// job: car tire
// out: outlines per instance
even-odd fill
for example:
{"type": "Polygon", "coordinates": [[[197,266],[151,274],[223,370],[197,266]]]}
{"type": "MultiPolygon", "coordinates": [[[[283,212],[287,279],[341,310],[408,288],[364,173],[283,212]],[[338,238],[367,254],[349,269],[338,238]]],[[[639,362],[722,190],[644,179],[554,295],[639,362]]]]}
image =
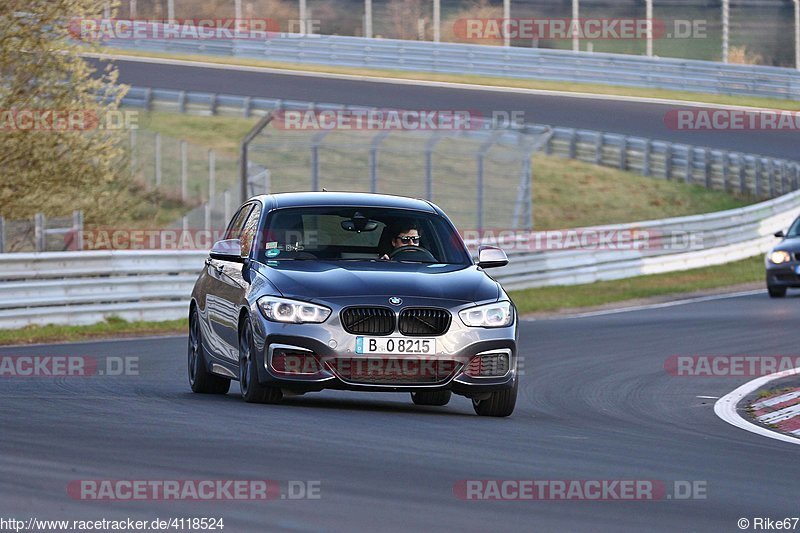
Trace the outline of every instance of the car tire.
{"type": "Polygon", "coordinates": [[[189,383],[192,391],[196,393],[213,394],[227,394],[230,387],[230,379],[215,375],[208,371],[202,340],[199,320],[196,309],[193,309],[190,315],[189,327],[188,350],[188,362],[187,360],[189,383]]]}
{"type": "Polygon", "coordinates": [[[437,390],[435,391],[423,391],[411,392],[411,398],[414,404],[428,406],[444,406],[448,404],[452,396],[452,392],[448,390],[437,390]]]}
{"type": "Polygon", "coordinates": [[[239,341],[239,383],[242,398],[249,403],[279,403],[282,399],[282,392],[280,388],[263,386],[258,380],[257,359],[253,346],[252,337],[252,332],[249,320],[245,320],[240,330],[239,341]]]}
{"type": "Polygon", "coordinates": [[[786,296],[787,288],[785,287],[780,287],[768,285],[767,287],[769,296],[772,298],[781,298],[786,296]]]}
{"type": "Polygon", "coordinates": [[[518,380],[515,380],[513,387],[509,389],[492,392],[488,398],[484,400],[472,400],[474,411],[481,416],[504,417],[510,416],[513,413],[516,403],[518,387],[518,380]]]}

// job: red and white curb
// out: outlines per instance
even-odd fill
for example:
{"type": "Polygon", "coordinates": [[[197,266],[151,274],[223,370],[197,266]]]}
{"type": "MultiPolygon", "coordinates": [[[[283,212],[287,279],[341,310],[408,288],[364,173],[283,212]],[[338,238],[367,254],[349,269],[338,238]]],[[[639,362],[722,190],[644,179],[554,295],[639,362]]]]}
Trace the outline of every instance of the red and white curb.
{"type": "Polygon", "coordinates": [[[790,391],[774,395],[758,402],[754,402],[751,406],[753,415],[759,422],[769,425],[773,425],[780,431],[800,437],[800,388],[795,388],[790,391]]]}
{"type": "Polygon", "coordinates": [[[795,444],[800,444],[800,402],[800,389],[755,402],[752,406],[759,421],[765,424],[775,424],[783,431],[788,431],[793,434],[780,433],[763,427],[753,423],[741,416],[737,410],[737,406],[741,399],[754,392],[770,382],[785,377],[800,374],[800,367],[757,378],[741,386],[721,398],[715,403],[714,411],[722,420],[747,431],[778,440],[795,444]]]}

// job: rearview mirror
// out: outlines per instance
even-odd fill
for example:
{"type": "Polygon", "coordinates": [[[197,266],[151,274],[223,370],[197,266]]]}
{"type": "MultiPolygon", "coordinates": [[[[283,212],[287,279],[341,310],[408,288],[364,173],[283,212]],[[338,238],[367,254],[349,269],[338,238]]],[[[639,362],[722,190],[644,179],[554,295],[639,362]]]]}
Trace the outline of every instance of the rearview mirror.
{"type": "Polygon", "coordinates": [[[479,249],[478,266],[481,268],[490,268],[506,266],[509,261],[505,252],[500,248],[489,246],[481,246],[479,249]]]}
{"type": "Polygon", "coordinates": [[[774,236],[780,238],[786,237],[785,236],[785,234],[783,230],[779,230],[778,232],[774,233],[774,236]]]}
{"type": "Polygon", "coordinates": [[[210,257],[213,259],[236,262],[243,263],[241,241],[238,239],[226,239],[215,242],[210,252],[210,257]]]}

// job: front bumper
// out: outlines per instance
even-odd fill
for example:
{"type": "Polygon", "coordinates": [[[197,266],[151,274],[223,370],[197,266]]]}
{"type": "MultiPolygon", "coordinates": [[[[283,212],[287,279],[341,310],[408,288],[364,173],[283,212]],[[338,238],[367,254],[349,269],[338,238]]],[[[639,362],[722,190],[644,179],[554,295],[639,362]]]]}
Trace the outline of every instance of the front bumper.
{"type": "Polygon", "coordinates": [[[800,274],[797,273],[800,266],[800,261],[792,261],[776,265],[768,262],[766,268],[766,282],[768,286],[794,288],[800,288],[800,274]]]}
{"type": "MultiPolygon", "coordinates": [[[[422,358],[394,355],[379,355],[367,356],[355,353],[356,335],[347,333],[339,322],[338,315],[334,313],[326,324],[275,324],[258,315],[253,326],[259,380],[263,385],[277,387],[293,393],[313,392],[328,389],[381,392],[411,392],[423,390],[449,390],[457,394],[470,397],[501,390],[512,388],[517,378],[517,322],[502,328],[469,328],[457,322],[457,315],[446,334],[436,337],[437,354],[422,358]],[[375,358],[407,368],[406,363],[423,365],[439,365],[452,370],[434,380],[395,379],[365,380],[344,374],[334,362],[344,360],[360,364],[375,358]],[[312,354],[320,361],[320,365],[304,374],[279,372],[271,362],[276,348],[280,350],[312,354]],[[503,375],[477,377],[468,373],[468,366],[476,355],[504,353],[508,355],[508,368],[503,375]]],[[[392,337],[411,339],[396,332],[392,337]]]]}

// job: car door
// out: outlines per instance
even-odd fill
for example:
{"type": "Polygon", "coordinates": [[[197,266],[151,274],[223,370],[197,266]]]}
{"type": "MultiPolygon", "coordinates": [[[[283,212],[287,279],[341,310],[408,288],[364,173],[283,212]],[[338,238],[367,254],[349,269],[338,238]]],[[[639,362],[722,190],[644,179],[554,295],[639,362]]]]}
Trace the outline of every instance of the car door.
{"type": "MultiPolygon", "coordinates": [[[[206,271],[208,279],[206,297],[206,314],[210,333],[207,344],[212,354],[220,358],[232,361],[238,361],[238,339],[231,337],[231,330],[236,328],[235,317],[241,289],[238,283],[231,275],[235,270],[234,265],[240,264],[210,257],[206,262],[206,271]]],[[[241,207],[232,219],[226,232],[224,238],[229,239],[240,238],[244,226],[253,207],[253,203],[247,203],[241,207]]],[[[238,275],[241,277],[241,268],[238,275]]]]}
{"type": "MultiPolygon", "coordinates": [[[[225,261],[223,267],[224,279],[228,286],[224,292],[225,303],[224,308],[225,318],[223,322],[225,331],[222,335],[226,343],[234,347],[238,358],[238,321],[240,308],[244,302],[249,283],[243,273],[243,269],[248,268],[243,262],[225,261]]],[[[262,211],[260,203],[255,202],[243,224],[238,236],[241,242],[242,256],[252,258],[252,253],[262,211]]]]}

